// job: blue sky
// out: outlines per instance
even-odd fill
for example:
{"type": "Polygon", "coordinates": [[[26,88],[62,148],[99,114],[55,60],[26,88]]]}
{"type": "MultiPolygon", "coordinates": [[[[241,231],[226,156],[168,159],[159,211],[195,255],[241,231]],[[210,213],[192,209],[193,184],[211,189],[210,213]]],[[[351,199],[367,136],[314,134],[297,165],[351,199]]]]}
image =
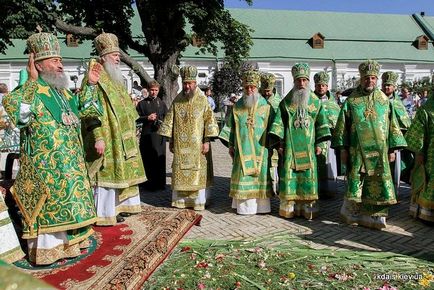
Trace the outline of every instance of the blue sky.
{"type": "Polygon", "coordinates": [[[243,8],[264,9],[306,10],[313,11],[329,11],[350,12],[373,13],[400,14],[405,14],[409,15],[415,13],[419,13],[423,10],[427,16],[434,16],[434,0],[253,0],[253,6],[248,6],[244,0],[225,0],[225,7],[230,8],[243,8]]]}

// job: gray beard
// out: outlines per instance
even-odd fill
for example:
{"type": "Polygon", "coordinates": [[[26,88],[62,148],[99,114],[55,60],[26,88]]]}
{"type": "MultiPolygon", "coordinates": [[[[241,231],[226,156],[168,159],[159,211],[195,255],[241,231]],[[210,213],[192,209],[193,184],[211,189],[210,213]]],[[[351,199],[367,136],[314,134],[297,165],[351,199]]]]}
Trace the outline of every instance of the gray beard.
{"type": "Polygon", "coordinates": [[[362,89],[364,90],[364,91],[368,93],[372,93],[375,88],[376,87],[366,87],[362,89]]]}
{"type": "Polygon", "coordinates": [[[307,109],[310,95],[310,90],[308,89],[297,89],[293,88],[292,91],[292,98],[291,103],[293,104],[298,108],[307,109]]]}
{"type": "Polygon", "coordinates": [[[40,71],[39,74],[41,78],[42,79],[50,86],[58,90],[60,90],[67,89],[69,85],[69,81],[68,78],[64,72],[59,73],[48,71],[40,71]]]}
{"type": "Polygon", "coordinates": [[[249,95],[244,94],[243,97],[243,102],[245,107],[247,108],[251,108],[255,105],[259,98],[259,93],[254,93],[254,94],[249,96],[249,95]]]}
{"type": "Polygon", "coordinates": [[[116,65],[109,62],[104,61],[103,66],[105,70],[109,76],[111,80],[118,83],[122,85],[124,85],[124,81],[122,73],[119,65],[116,65]]]}

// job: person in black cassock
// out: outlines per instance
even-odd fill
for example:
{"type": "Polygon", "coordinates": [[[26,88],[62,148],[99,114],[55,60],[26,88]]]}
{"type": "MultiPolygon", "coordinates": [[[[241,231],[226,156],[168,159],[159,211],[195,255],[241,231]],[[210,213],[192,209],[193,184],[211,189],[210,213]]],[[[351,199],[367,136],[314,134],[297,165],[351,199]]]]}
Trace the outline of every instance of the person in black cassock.
{"type": "Polygon", "coordinates": [[[167,112],[167,108],[165,104],[158,96],[160,86],[157,81],[153,80],[148,85],[149,97],[139,102],[137,106],[137,110],[140,116],[136,123],[143,125],[142,126],[140,141],[140,149],[145,170],[148,181],[144,183],[145,189],[153,191],[165,188],[166,180],[166,144],[164,139],[165,138],[157,134],[158,129],[164,118],[167,112]]]}

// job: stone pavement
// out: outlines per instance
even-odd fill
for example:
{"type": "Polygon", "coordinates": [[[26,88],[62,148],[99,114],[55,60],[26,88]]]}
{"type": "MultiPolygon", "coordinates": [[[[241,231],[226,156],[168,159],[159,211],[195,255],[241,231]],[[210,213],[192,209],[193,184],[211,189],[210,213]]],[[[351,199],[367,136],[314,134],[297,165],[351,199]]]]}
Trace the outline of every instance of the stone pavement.
{"type": "MultiPolygon", "coordinates": [[[[231,159],[227,152],[227,148],[222,145],[220,141],[214,141],[212,145],[214,168],[214,183],[206,210],[201,212],[203,218],[200,226],[194,228],[186,235],[185,239],[236,240],[244,240],[269,236],[275,234],[289,233],[299,236],[312,247],[317,249],[328,248],[379,251],[386,251],[434,259],[434,226],[412,218],[408,214],[410,191],[407,185],[402,184],[398,197],[399,203],[391,208],[389,215],[387,229],[379,231],[345,224],[340,220],[339,211],[341,205],[345,181],[338,181],[336,187],[338,193],[335,198],[320,201],[320,215],[312,221],[299,217],[292,219],[285,219],[278,216],[279,201],[277,197],[272,198],[272,213],[250,216],[237,215],[235,210],[231,209],[231,200],[228,196],[231,170],[231,159]]],[[[142,192],[141,197],[145,204],[156,206],[170,207],[171,197],[171,191],[168,187],[165,191],[155,192],[142,192]]],[[[170,184],[172,155],[167,149],[167,171],[168,175],[167,184],[170,184]]]]}

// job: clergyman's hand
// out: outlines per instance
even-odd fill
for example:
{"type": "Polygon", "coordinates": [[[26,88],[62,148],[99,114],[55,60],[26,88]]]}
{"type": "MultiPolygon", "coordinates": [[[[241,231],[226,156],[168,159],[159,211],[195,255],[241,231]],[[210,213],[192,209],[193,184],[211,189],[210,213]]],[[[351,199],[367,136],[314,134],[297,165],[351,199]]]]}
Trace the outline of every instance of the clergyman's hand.
{"type": "Polygon", "coordinates": [[[3,200],[6,196],[6,194],[7,192],[5,188],[0,186],[0,194],[2,194],[3,198],[3,200]]]}
{"type": "Polygon", "coordinates": [[[209,152],[209,144],[210,146],[209,142],[206,142],[202,144],[202,154],[204,155],[209,152]]]}
{"type": "Polygon", "coordinates": [[[104,153],[105,149],[105,144],[104,140],[98,140],[95,144],[95,148],[98,154],[101,155],[104,153]]]}
{"type": "Polygon", "coordinates": [[[149,115],[148,118],[149,121],[155,121],[157,118],[157,114],[155,113],[153,113],[149,115]]]}
{"type": "Polygon", "coordinates": [[[315,146],[315,153],[316,155],[320,155],[322,151],[321,147],[317,146],[316,148],[315,146]]]}
{"type": "Polygon", "coordinates": [[[34,53],[30,53],[27,68],[27,70],[30,80],[35,81],[37,80],[39,75],[35,65],[34,57],[34,53]]]}
{"type": "Polygon", "coordinates": [[[89,71],[88,76],[88,82],[90,85],[94,85],[98,83],[100,76],[100,74],[102,69],[102,65],[98,63],[93,63],[92,66],[89,71]]]}

